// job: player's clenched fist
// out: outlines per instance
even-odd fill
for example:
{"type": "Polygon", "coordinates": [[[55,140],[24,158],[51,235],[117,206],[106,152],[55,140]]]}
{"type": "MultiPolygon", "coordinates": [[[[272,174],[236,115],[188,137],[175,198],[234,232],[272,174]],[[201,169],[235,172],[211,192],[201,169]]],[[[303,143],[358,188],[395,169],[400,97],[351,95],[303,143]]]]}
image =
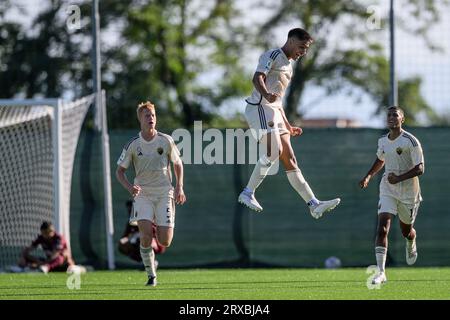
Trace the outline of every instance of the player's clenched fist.
{"type": "Polygon", "coordinates": [[[141,187],[137,185],[133,185],[130,189],[129,191],[133,198],[137,196],[141,191],[141,187]]]}
{"type": "Polygon", "coordinates": [[[371,177],[367,176],[366,177],[362,179],[359,183],[360,187],[363,189],[367,188],[368,184],[369,184],[370,178],[371,177]]]}
{"type": "Polygon", "coordinates": [[[275,102],[278,97],[280,97],[280,94],[276,93],[268,93],[265,95],[265,99],[270,103],[271,103],[275,102]]]}
{"type": "Polygon", "coordinates": [[[295,137],[296,136],[300,136],[303,132],[301,128],[299,127],[291,127],[290,134],[295,137]]]}
{"type": "Polygon", "coordinates": [[[186,201],[186,197],[184,193],[183,188],[181,186],[177,186],[175,190],[175,200],[177,204],[181,205],[185,203],[186,201]]]}

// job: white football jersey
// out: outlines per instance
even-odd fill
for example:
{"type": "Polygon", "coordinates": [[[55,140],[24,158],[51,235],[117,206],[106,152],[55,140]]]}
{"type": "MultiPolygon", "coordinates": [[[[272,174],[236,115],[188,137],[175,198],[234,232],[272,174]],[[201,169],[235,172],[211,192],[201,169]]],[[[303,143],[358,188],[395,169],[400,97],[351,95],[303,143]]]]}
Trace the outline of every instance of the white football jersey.
{"type": "Polygon", "coordinates": [[[157,132],[157,134],[150,142],[143,139],[141,133],[129,141],[125,146],[117,163],[121,167],[127,168],[132,164],[135,171],[135,175],[134,184],[141,186],[143,194],[152,195],[166,195],[174,190],[171,181],[171,176],[170,161],[174,163],[181,162],[180,154],[171,136],[157,132]]]}
{"type": "Polygon", "coordinates": [[[401,175],[409,171],[416,166],[421,163],[425,166],[423,153],[421,145],[418,139],[411,134],[403,130],[401,134],[394,140],[390,140],[387,134],[381,137],[378,141],[377,157],[381,160],[385,162],[385,172],[380,183],[380,196],[384,195],[391,196],[406,204],[415,204],[422,201],[419,182],[419,178],[417,176],[413,178],[405,180],[396,184],[390,184],[387,178],[389,173],[393,173],[397,175],[401,175]]]}
{"type": "Polygon", "coordinates": [[[251,96],[245,100],[246,102],[253,105],[260,105],[260,104],[276,108],[282,108],[282,103],[283,97],[291,79],[293,71],[290,61],[280,47],[276,49],[272,49],[264,53],[260,57],[256,72],[260,72],[265,74],[266,78],[265,82],[267,89],[270,93],[277,93],[281,95],[277,100],[272,103],[270,103],[260,94],[258,90],[254,89],[251,96]]]}

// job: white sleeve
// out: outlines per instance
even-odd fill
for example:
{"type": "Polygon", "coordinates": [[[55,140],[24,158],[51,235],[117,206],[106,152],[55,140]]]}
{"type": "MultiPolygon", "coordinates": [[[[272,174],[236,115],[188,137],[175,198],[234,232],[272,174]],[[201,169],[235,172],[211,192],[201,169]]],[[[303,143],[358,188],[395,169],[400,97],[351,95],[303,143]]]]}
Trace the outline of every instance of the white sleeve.
{"type": "Polygon", "coordinates": [[[270,51],[261,55],[259,59],[258,65],[256,69],[256,72],[264,73],[266,75],[268,74],[272,67],[274,60],[269,57],[271,56],[267,53],[270,53],[270,51]]]}
{"type": "Polygon", "coordinates": [[[385,155],[383,146],[382,141],[382,139],[379,139],[378,142],[378,147],[377,152],[376,154],[379,160],[384,161],[385,159],[385,155]]]}
{"type": "Polygon", "coordinates": [[[183,162],[182,161],[180,157],[180,153],[173,139],[170,139],[168,155],[171,162],[175,164],[183,162]]]}
{"type": "Polygon", "coordinates": [[[416,166],[421,163],[422,163],[424,167],[424,160],[423,151],[420,143],[416,145],[418,146],[413,146],[412,145],[410,155],[411,153],[411,159],[414,166],[416,166]]]}
{"type": "Polygon", "coordinates": [[[129,166],[130,165],[132,156],[131,155],[131,146],[129,146],[128,149],[126,149],[124,148],[117,162],[117,165],[127,169],[129,166]]]}

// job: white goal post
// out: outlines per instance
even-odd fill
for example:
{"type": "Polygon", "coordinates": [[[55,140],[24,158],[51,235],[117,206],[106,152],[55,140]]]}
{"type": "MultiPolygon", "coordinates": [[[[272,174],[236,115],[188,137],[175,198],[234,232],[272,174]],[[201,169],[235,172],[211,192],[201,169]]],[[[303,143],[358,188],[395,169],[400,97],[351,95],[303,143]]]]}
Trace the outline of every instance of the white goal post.
{"type": "MultiPolygon", "coordinates": [[[[0,267],[17,262],[19,248],[29,245],[39,231],[40,223],[44,220],[52,220],[58,232],[65,235],[70,249],[70,199],[73,165],[80,131],[87,112],[91,106],[95,105],[96,95],[92,94],[72,102],[65,102],[61,99],[0,99],[0,177],[0,267]]],[[[100,125],[97,129],[101,131],[104,198],[108,268],[115,269],[113,238],[113,226],[109,147],[109,138],[107,128],[105,97],[104,90],[98,98],[101,102],[97,111],[100,117],[100,125]]]]}

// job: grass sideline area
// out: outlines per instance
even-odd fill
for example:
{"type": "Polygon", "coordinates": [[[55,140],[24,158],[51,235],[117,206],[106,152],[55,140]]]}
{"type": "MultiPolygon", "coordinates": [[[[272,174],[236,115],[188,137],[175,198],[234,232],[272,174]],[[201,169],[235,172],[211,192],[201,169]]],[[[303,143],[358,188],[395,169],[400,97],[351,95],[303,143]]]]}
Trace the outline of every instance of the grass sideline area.
{"type": "MultiPolygon", "coordinates": [[[[369,300],[450,299],[450,268],[392,268],[387,270],[388,282],[379,289],[368,290],[366,283],[369,275],[364,268],[334,270],[316,269],[201,269],[179,270],[158,270],[158,287],[145,287],[146,277],[144,271],[95,271],[80,276],[79,289],[69,289],[67,285],[68,274],[63,273],[0,274],[0,300],[36,299],[65,300],[107,300],[111,299],[128,300],[152,299],[161,300],[328,300],[369,300]]],[[[73,277],[70,282],[72,287],[77,284],[73,277]]]]}

